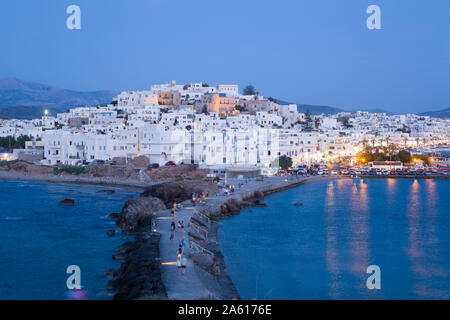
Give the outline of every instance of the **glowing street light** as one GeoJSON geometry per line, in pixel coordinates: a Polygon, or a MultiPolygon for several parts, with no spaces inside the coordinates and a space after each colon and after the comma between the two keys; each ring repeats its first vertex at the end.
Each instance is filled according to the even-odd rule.
{"type": "Polygon", "coordinates": [[[44,111],[44,115],[47,116],[49,112],[48,109],[45,109],[44,111]]]}

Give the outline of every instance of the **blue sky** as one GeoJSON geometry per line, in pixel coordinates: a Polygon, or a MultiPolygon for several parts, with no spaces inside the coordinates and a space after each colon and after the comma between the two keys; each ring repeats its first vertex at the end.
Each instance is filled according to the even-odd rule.
{"type": "Polygon", "coordinates": [[[417,112],[450,107],[450,0],[370,0],[280,0],[276,1],[256,0],[128,0],[1,0],[0,5],[0,77],[15,77],[75,90],[121,89],[147,89],[152,83],[166,82],[174,79],[180,83],[195,82],[252,84],[264,95],[299,103],[329,105],[348,109],[363,108],[380,108],[395,112],[417,112]],[[68,30],[66,26],[66,7],[71,4],[80,5],[82,14],[82,30],[68,30]],[[366,25],[366,9],[371,3],[381,7],[382,30],[367,30],[366,25]]]}

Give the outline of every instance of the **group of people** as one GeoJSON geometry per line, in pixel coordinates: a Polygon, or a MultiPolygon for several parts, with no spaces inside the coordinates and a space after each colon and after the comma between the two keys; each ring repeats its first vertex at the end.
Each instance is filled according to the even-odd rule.
{"type": "Polygon", "coordinates": [[[192,196],[192,203],[195,207],[196,203],[198,203],[204,205],[206,204],[206,200],[207,194],[203,193],[201,196],[198,192],[194,192],[192,196]]]}
{"type": "MultiPolygon", "coordinates": [[[[235,190],[235,185],[229,185],[222,188],[222,193],[227,196],[231,194],[234,194],[235,190]]],[[[239,183],[238,186],[239,189],[241,187],[241,183],[239,183]]]]}
{"type": "Polygon", "coordinates": [[[185,252],[186,240],[184,236],[183,239],[180,241],[178,249],[177,260],[176,265],[177,263],[177,269],[179,274],[184,274],[186,270],[187,262],[186,258],[185,257],[185,252]]]}
{"type": "MultiPolygon", "coordinates": [[[[176,263],[178,272],[180,274],[184,274],[186,270],[187,260],[185,256],[186,239],[187,238],[183,237],[179,244],[177,252],[177,259],[176,263]]],[[[177,229],[179,233],[184,233],[185,224],[183,220],[178,220],[176,224],[175,221],[177,210],[182,208],[182,205],[174,203],[173,209],[171,211],[173,218],[171,223],[171,227],[170,240],[173,245],[175,230],[177,229]]]]}
{"type": "Polygon", "coordinates": [[[184,233],[184,221],[182,220],[177,222],[177,224],[175,224],[175,220],[173,219],[172,218],[171,227],[171,231],[170,238],[172,244],[173,242],[174,238],[174,234],[176,227],[178,231],[179,232],[184,233]]]}

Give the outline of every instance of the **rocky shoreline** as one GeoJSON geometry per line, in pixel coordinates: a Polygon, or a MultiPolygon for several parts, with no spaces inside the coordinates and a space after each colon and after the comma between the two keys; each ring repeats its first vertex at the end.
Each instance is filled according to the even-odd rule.
{"type": "Polygon", "coordinates": [[[251,182],[228,196],[217,194],[218,190],[214,183],[198,181],[162,183],[148,188],[143,193],[143,198],[129,200],[120,213],[115,216],[117,225],[122,231],[132,235],[134,239],[117,248],[118,253],[112,258],[123,260],[119,270],[109,270],[107,273],[110,278],[107,289],[114,293],[114,299],[224,299],[229,300],[240,299],[239,294],[228,274],[217,236],[218,222],[224,218],[239,214],[241,209],[252,206],[264,206],[261,202],[267,195],[296,187],[308,182],[334,179],[334,177],[312,177],[308,178],[272,178],[251,182]],[[167,244],[167,229],[172,216],[166,207],[171,207],[173,200],[183,203],[185,208],[178,212],[178,217],[187,220],[186,236],[189,244],[187,254],[191,264],[189,276],[179,278],[172,261],[167,261],[175,255],[171,246],[167,244]],[[208,205],[188,208],[190,195],[194,192],[206,192],[213,196],[208,201],[208,205]],[[158,231],[153,223],[158,222],[158,231]]]}
{"type": "MultiPolygon", "coordinates": [[[[69,175],[57,176],[50,174],[33,174],[17,171],[0,171],[0,178],[62,183],[78,183],[138,188],[144,190],[140,198],[128,200],[120,213],[112,213],[109,217],[116,220],[117,229],[128,234],[128,241],[116,249],[117,253],[111,259],[123,261],[117,270],[108,269],[105,273],[110,279],[106,288],[116,300],[146,299],[240,299],[239,294],[228,274],[217,236],[218,222],[223,218],[239,214],[241,209],[252,206],[264,206],[261,202],[267,195],[299,186],[307,182],[333,179],[337,177],[278,178],[256,179],[238,189],[229,196],[221,195],[215,183],[199,180],[171,181],[163,180],[147,181],[127,180],[110,177],[82,177],[69,175]],[[167,246],[168,219],[172,217],[168,208],[172,207],[173,202],[182,203],[185,209],[178,213],[186,223],[186,236],[188,243],[189,275],[185,278],[186,288],[178,288],[172,283],[177,274],[172,263],[174,250],[167,246]],[[210,197],[207,205],[188,208],[192,192],[205,193],[210,197]],[[159,225],[155,231],[154,221],[159,225]],[[170,266],[166,266],[168,261],[170,266]]],[[[114,236],[116,230],[110,230],[107,236],[114,236]]]]}
{"type": "MultiPolygon", "coordinates": [[[[296,187],[308,182],[335,179],[339,177],[320,177],[293,178],[278,178],[258,179],[246,184],[228,196],[217,194],[208,200],[208,204],[203,206],[187,207],[189,202],[182,203],[186,208],[178,213],[177,219],[184,219],[189,222],[186,231],[189,245],[188,256],[188,266],[195,271],[189,275],[178,277],[176,269],[165,266],[162,270],[162,279],[166,286],[168,298],[179,299],[240,299],[239,294],[228,274],[217,236],[218,223],[221,219],[235,215],[240,213],[241,209],[252,206],[265,206],[261,201],[267,195],[296,187]],[[186,290],[187,286],[192,290],[186,290]]],[[[161,259],[167,261],[174,261],[176,256],[168,242],[168,232],[163,229],[169,227],[170,216],[165,212],[156,212],[156,217],[162,218],[165,224],[160,231],[163,235],[160,244],[161,259]]]]}

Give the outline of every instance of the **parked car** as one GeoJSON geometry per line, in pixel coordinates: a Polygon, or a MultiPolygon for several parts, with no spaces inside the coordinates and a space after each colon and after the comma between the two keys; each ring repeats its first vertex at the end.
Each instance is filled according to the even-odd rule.
{"type": "Polygon", "coordinates": [[[337,170],[331,170],[331,175],[338,175],[339,174],[337,170]]]}
{"type": "Polygon", "coordinates": [[[175,162],[171,161],[167,161],[169,162],[166,162],[165,166],[176,166],[175,162]]]}
{"type": "Polygon", "coordinates": [[[154,163],[149,166],[152,168],[159,168],[159,164],[158,163],[154,163]]]}

